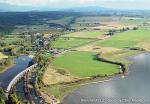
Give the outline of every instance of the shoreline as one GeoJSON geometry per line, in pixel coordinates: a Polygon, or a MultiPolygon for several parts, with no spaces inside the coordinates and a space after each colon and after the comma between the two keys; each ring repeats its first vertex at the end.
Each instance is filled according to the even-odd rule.
{"type": "MultiPolygon", "coordinates": [[[[112,80],[113,80],[113,79],[118,77],[118,78],[122,76],[122,74],[118,74],[120,73],[117,74],[117,73],[109,76],[99,77],[93,79],[89,78],[88,79],[84,79],[80,82],[68,83],[65,85],[69,84],[67,85],[71,84],[69,85],[74,84],[72,85],[73,87],[72,88],[74,89],[69,89],[67,93],[59,99],[55,97],[55,99],[58,99],[56,100],[60,102],[58,103],[54,103],[57,104],[63,104],[64,99],[71,93],[77,89],[79,87],[86,85],[100,83],[108,82],[112,80]]],[[[43,93],[50,97],[51,96],[43,91],[39,90],[41,96],[41,93],[43,93]]],[[[55,95],[50,95],[53,96],[55,95]]],[[[49,84],[48,86],[50,86],[49,84]]]]}
{"type": "MultiPolygon", "coordinates": [[[[129,67],[128,66],[133,63],[130,62],[130,58],[133,57],[137,56],[136,55],[148,53],[150,51],[144,51],[142,52],[133,54],[133,55],[126,57],[124,58],[129,61],[127,62],[129,63],[125,64],[121,63],[125,66],[125,70],[121,73],[117,73],[109,76],[101,77],[103,76],[92,79],[88,78],[90,79],[86,79],[82,80],[86,82],[84,82],[80,81],[82,82],[77,82],[73,83],[73,89],[69,89],[67,93],[59,99],[58,98],[56,99],[60,101],[60,103],[55,103],[58,104],[63,104],[64,99],[71,93],[76,90],[76,88],[86,85],[98,83],[102,83],[107,82],[113,80],[113,79],[118,77],[121,78],[122,77],[123,79],[125,75],[126,77],[128,74],[129,67]]],[[[44,92],[45,91],[40,91],[41,94],[41,92],[44,93],[44,92]]],[[[46,93],[45,93],[45,94],[50,95],[46,93]]],[[[49,84],[48,86],[50,86],[49,84]]]]}
{"type": "Polygon", "coordinates": [[[7,66],[3,66],[5,67],[0,71],[0,74],[2,74],[14,66],[15,66],[15,62],[14,58],[12,58],[11,63],[11,64],[7,66]]]}
{"type": "MultiPolygon", "coordinates": [[[[101,81],[98,81],[88,82],[84,84],[80,84],[79,87],[80,87],[91,84],[102,83],[111,81],[115,78],[120,77],[121,79],[122,75],[121,74],[116,74],[118,75],[113,75],[109,78],[108,79],[109,75],[106,79],[105,81],[105,79],[101,81]]],[[[131,55],[133,56],[126,57],[129,62],[131,60],[128,58],[131,58],[141,54],[149,54],[149,51],[144,51],[144,52],[137,54],[131,55]]],[[[60,104],[63,104],[63,102],[65,98],[66,97],[70,94],[76,90],[75,88],[74,90],[73,90],[67,94],[63,97],[63,101],[62,99],[60,104]]],[[[124,76],[128,76],[129,68],[130,67],[126,68],[125,73],[124,75],[123,73],[124,76]]],[[[128,65],[132,64],[133,63],[128,63],[128,65]]],[[[59,103],[58,102],[58,104],[59,104],[59,103]]]]}
{"type": "MultiPolygon", "coordinates": [[[[14,59],[20,57],[21,56],[25,56],[27,54],[21,54],[18,56],[13,56],[12,62],[11,65],[10,65],[6,67],[1,71],[0,70],[0,74],[2,74],[11,68],[16,65],[16,64],[14,59]]],[[[34,56],[32,55],[27,55],[31,58],[34,58],[34,56]]]]}
{"type": "MultiPolygon", "coordinates": [[[[81,87],[87,85],[101,83],[108,82],[114,80],[114,78],[118,78],[116,77],[120,78],[119,77],[121,78],[122,75],[120,74],[113,74],[115,75],[108,76],[101,80],[98,79],[103,78],[101,77],[91,80],[88,81],[90,82],[79,84],[78,87],[81,87]],[[94,80],[98,80],[99,81],[94,81],[94,80]]],[[[76,88],[75,88],[67,94],[62,97],[62,99],[61,101],[60,99],[61,103],[56,103],[59,104],[63,104],[64,99],[70,94],[76,90],[76,88]]]]}
{"type": "MultiPolygon", "coordinates": [[[[120,77],[121,79],[121,75],[119,74],[117,75],[115,75],[110,78],[106,79],[107,80],[99,81],[91,82],[79,85],[79,87],[81,87],[87,85],[99,83],[102,83],[111,81],[115,78],[120,77]]],[[[129,56],[128,59],[129,61],[129,58],[134,57],[141,54],[150,54],[149,51],[145,51],[139,54],[136,54],[132,56],[129,56]]],[[[70,94],[74,92],[76,89],[73,90],[63,97],[63,99],[60,104],[63,104],[63,102],[65,98],[66,97],[70,94]]],[[[126,68],[128,69],[126,73],[128,73],[129,69],[130,68],[126,68]]],[[[129,65],[133,64],[131,63],[127,64],[129,65]]],[[[128,74],[124,75],[127,76],[128,76],[128,74]]],[[[58,102],[58,104],[59,104],[59,103],[58,102]]]]}
{"type": "Polygon", "coordinates": [[[14,66],[15,66],[15,63],[12,64],[7,67],[5,67],[1,72],[0,70],[0,74],[2,74],[14,66]]]}

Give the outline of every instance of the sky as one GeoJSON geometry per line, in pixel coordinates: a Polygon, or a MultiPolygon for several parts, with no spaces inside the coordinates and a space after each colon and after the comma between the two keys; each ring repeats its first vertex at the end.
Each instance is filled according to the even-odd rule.
{"type": "Polygon", "coordinates": [[[68,8],[73,7],[90,6],[98,6],[110,8],[121,9],[150,9],[150,0],[0,0],[0,3],[3,3],[11,5],[24,6],[40,7],[57,8],[68,8]]]}

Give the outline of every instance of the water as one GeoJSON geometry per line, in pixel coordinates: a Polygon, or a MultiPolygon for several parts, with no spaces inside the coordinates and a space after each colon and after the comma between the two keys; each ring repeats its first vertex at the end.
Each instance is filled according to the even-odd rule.
{"type": "Polygon", "coordinates": [[[86,85],[82,86],[78,89],[74,91],[64,98],[64,104],[150,104],[150,54],[146,53],[147,54],[142,54],[134,57],[130,60],[133,62],[129,67],[129,75],[124,78],[115,78],[112,80],[108,82],[91,84],[86,85]]]}
{"type": "Polygon", "coordinates": [[[29,63],[32,59],[27,56],[21,56],[17,58],[16,57],[15,62],[16,64],[12,67],[8,69],[8,70],[1,74],[0,75],[0,87],[4,87],[2,88],[6,89],[11,80],[19,73],[27,68],[29,63]]]}
{"type": "MultiPolygon", "coordinates": [[[[32,59],[30,57],[26,56],[21,56],[19,57],[14,60],[16,64],[12,67],[8,69],[8,70],[1,74],[0,75],[0,87],[4,87],[2,88],[6,89],[8,85],[11,81],[16,75],[24,70],[28,67],[30,61],[32,61],[32,59]]],[[[19,98],[23,99],[23,101],[28,101],[28,98],[25,96],[24,91],[24,87],[23,89],[24,83],[23,79],[19,81],[16,85],[16,94],[17,94],[19,98]]],[[[37,96],[34,87],[31,92],[31,97],[33,101],[37,104],[42,101],[41,97],[37,96]]],[[[36,76],[36,75],[37,74],[33,73],[34,76],[36,76]]],[[[31,80],[35,80],[35,77],[34,78],[31,80]]]]}

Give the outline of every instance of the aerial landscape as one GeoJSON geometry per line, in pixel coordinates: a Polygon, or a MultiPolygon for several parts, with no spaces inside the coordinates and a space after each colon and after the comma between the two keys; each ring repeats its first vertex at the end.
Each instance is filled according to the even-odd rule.
{"type": "Polygon", "coordinates": [[[66,0],[66,3],[62,0],[0,0],[0,104],[150,104],[150,90],[149,92],[150,84],[150,38],[150,9],[149,5],[150,1],[146,0],[80,0],[66,0]]]}

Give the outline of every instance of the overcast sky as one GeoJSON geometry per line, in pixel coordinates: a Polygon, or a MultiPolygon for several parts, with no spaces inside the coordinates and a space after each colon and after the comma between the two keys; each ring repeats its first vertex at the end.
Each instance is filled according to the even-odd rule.
{"type": "Polygon", "coordinates": [[[88,6],[92,5],[92,6],[94,5],[104,7],[124,9],[150,9],[150,0],[0,0],[0,3],[5,3],[13,5],[17,5],[21,6],[23,5],[30,6],[43,7],[60,8],[67,8],[81,6],[88,6]]]}

